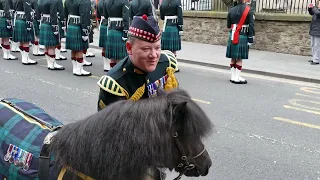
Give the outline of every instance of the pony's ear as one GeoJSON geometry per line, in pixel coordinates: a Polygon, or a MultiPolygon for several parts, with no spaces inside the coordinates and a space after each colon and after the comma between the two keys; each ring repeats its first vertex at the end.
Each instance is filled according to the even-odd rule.
{"type": "Polygon", "coordinates": [[[176,120],[180,119],[184,115],[187,104],[187,102],[183,102],[181,103],[176,105],[173,110],[175,117],[176,115],[176,120]]]}

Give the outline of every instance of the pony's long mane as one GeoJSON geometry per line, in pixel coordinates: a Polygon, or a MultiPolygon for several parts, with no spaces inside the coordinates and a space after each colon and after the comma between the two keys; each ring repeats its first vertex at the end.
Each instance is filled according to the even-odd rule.
{"type": "Polygon", "coordinates": [[[193,136],[205,136],[211,129],[211,122],[197,104],[191,100],[190,96],[184,90],[175,90],[156,97],[133,102],[129,100],[119,101],[112,104],[83,120],[66,125],[61,129],[53,139],[51,147],[53,153],[55,157],[55,167],[60,168],[64,165],[68,165],[81,172],[98,180],[126,180],[130,179],[134,180],[141,179],[147,168],[151,166],[157,166],[159,162],[165,164],[171,161],[172,153],[170,140],[171,136],[170,129],[172,125],[172,107],[176,104],[187,101],[187,109],[184,116],[184,133],[193,136]]]}

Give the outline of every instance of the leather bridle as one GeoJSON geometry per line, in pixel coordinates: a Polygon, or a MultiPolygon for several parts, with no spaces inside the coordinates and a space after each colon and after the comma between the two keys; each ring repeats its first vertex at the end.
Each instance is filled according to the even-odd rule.
{"type": "MultiPolygon", "coordinates": [[[[180,161],[181,159],[181,161],[177,166],[178,169],[183,169],[179,174],[174,180],[180,180],[181,178],[186,172],[195,168],[195,164],[191,163],[190,164],[190,160],[195,159],[201,156],[206,150],[205,148],[196,155],[188,159],[186,155],[186,153],[184,153],[182,146],[178,138],[178,134],[176,131],[173,136],[173,138],[174,138],[179,151],[181,155],[180,161]]],[[[200,174],[198,171],[197,172],[200,174]]]]}

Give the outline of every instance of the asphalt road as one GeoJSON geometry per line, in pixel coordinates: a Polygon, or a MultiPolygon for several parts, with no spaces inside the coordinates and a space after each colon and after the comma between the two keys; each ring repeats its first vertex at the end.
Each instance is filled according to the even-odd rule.
{"type": "MultiPolygon", "coordinates": [[[[227,71],[218,70],[180,63],[181,72],[177,74],[181,87],[188,90],[194,99],[198,102],[215,124],[215,132],[204,141],[213,161],[213,165],[208,176],[197,178],[188,178],[184,177],[181,179],[218,180],[232,180],[236,179],[247,180],[258,180],[262,179],[279,180],[293,180],[320,179],[320,94],[320,85],[294,81],[290,81],[247,74],[245,77],[250,81],[247,85],[233,85],[228,80],[229,76],[227,71]]],[[[103,74],[103,65],[99,50],[92,49],[97,58],[87,58],[93,62],[93,66],[84,68],[94,74],[90,77],[77,77],[72,74],[72,66],[69,57],[69,53],[63,53],[69,60],[58,62],[67,68],[63,71],[49,71],[46,67],[46,60],[42,57],[38,58],[39,64],[34,66],[28,66],[22,65],[20,60],[16,61],[6,61],[0,58],[0,97],[13,97],[20,98],[33,102],[64,123],[74,122],[96,112],[98,93],[97,79],[103,74]]],[[[20,53],[12,53],[19,57],[20,53]]]]}

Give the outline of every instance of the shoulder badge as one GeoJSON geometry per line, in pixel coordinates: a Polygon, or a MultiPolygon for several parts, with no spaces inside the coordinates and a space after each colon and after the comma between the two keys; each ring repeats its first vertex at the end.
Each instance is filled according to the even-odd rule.
{"type": "Polygon", "coordinates": [[[175,56],[171,51],[167,50],[162,50],[161,54],[167,55],[166,56],[169,62],[169,67],[171,67],[175,69],[175,70],[179,69],[177,67],[177,60],[175,56]]]}
{"type": "Polygon", "coordinates": [[[117,96],[124,96],[128,98],[129,98],[129,96],[128,92],[117,83],[112,77],[108,76],[102,76],[98,82],[97,83],[99,87],[108,92],[117,96]]]}

